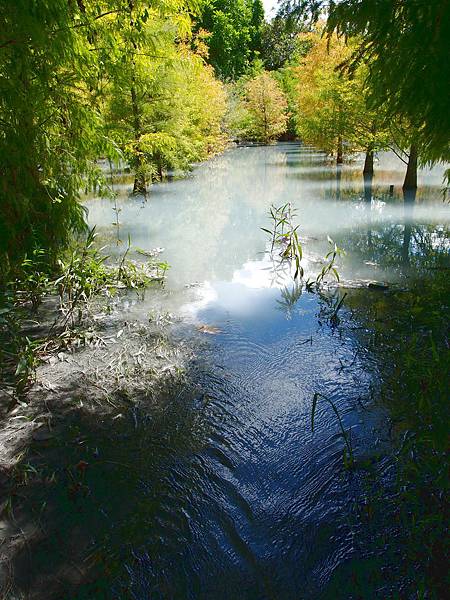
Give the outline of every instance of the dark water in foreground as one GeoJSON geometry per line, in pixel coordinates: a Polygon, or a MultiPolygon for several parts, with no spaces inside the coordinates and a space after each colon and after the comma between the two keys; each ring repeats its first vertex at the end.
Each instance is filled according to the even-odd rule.
{"type": "MultiPolygon", "coordinates": [[[[197,348],[197,356],[189,366],[186,385],[166,393],[152,413],[136,409],[113,423],[91,424],[87,434],[80,423],[72,423],[64,450],[68,463],[81,457],[89,462],[89,497],[72,505],[60,490],[61,536],[75,539],[88,535],[104,569],[98,584],[70,592],[66,598],[114,597],[139,599],[282,600],[375,597],[369,590],[370,573],[378,569],[383,545],[377,525],[366,521],[360,508],[368,501],[365,469],[345,470],[343,463],[343,442],[334,412],[326,402],[318,401],[315,432],[311,433],[311,405],[315,391],[328,396],[338,409],[359,461],[386,463],[385,474],[389,481],[385,411],[371,401],[382,376],[383,366],[365,341],[366,326],[344,305],[338,327],[329,320],[329,297],[304,292],[293,305],[283,300],[280,287],[273,284],[263,254],[267,239],[258,227],[267,225],[267,206],[291,201],[297,210],[305,247],[305,269],[314,274],[328,246],[328,234],[348,251],[339,268],[344,279],[359,282],[369,279],[403,283],[409,272],[446,249],[449,212],[440,195],[440,173],[424,173],[415,208],[406,212],[400,196],[388,196],[389,185],[401,182],[403,167],[388,156],[382,156],[374,182],[372,202],[364,201],[360,161],[346,167],[339,175],[322,154],[295,144],[281,144],[275,147],[236,149],[195,170],[193,178],[155,186],[147,203],[119,195],[121,237],[141,248],[165,247],[163,258],[172,265],[166,291],[128,307],[131,316],[144,318],[153,308],[168,310],[184,318],[173,330],[174,339],[187,340],[197,348]],[[193,326],[203,323],[215,328],[215,335],[202,334],[193,326]],[[82,450],[73,442],[83,433],[82,450]]],[[[117,234],[110,224],[114,219],[111,201],[90,200],[90,219],[105,236],[117,234]]],[[[53,554],[58,543],[54,540],[35,559],[53,554]]],[[[334,290],[331,301],[343,292],[334,290]]]]}

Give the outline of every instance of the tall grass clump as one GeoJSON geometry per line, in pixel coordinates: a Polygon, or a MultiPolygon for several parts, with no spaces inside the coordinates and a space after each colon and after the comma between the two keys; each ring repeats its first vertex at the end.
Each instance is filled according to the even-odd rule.
{"type": "MultiPolygon", "coordinates": [[[[274,267],[275,272],[282,271],[286,265],[293,274],[294,283],[303,280],[305,273],[302,265],[303,255],[303,248],[299,238],[299,231],[300,225],[295,223],[296,213],[290,202],[278,207],[272,205],[269,210],[269,214],[271,221],[271,228],[260,228],[270,236],[270,254],[274,267]]],[[[307,291],[319,290],[326,281],[328,275],[332,275],[338,282],[340,278],[336,264],[338,258],[344,254],[344,250],[336,245],[329,236],[328,241],[332,248],[326,255],[322,268],[315,277],[309,277],[304,283],[307,291]]]]}

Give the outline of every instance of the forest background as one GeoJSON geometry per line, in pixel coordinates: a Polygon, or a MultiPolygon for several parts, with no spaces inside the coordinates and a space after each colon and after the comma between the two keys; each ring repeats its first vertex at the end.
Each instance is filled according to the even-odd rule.
{"type": "Polygon", "coordinates": [[[126,163],[135,176],[134,193],[145,193],[150,183],[223,150],[231,139],[270,143],[282,137],[297,137],[334,155],[339,164],[347,152],[366,151],[365,173],[372,171],[375,151],[391,147],[409,163],[405,185],[415,188],[417,164],[448,158],[449,117],[446,108],[448,69],[446,35],[449,29],[449,14],[442,2],[404,4],[390,0],[372,2],[351,0],[335,3],[302,0],[280,3],[277,15],[267,23],[261,0],[176,0],[149,2],[142,0],[2,0],[0,54],[1,167],[0,240],[0,269],[2,282],[19,275],[25,259],[38,250],[41,260],[53,268],[75,233],[86,228],[79,194],[90,189],[106,195],[110,189],[97,159],[126,163]]]}

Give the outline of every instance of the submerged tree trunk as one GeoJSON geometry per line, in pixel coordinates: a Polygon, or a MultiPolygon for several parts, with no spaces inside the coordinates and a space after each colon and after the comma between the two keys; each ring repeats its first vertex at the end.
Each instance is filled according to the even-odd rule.
{"type": "Polygon", "coordinates": [[[341,185],[342,169],[342,165],[338,164],[336,168],[336,199],[339,200],[341,199],[341,185]]]}
{"type": "Polygon", "coordinates": [[[372,191],[374,168],[374,153],[372,147],[368,147],[366,151],[365,161],[363,170],[364,188],[364,198],[367,203],[371,203],[372,199],[372,191]]]}
{"type": "Polygon", "coordinates": [[[405,190],[404,188],[404,228],[403,241],[401,253],[402,259],[404,265],[409,265],[410,259],[409,255],[412,232],[413,214],[416,191],[415,189],[405,190]]]}
{"type": "Polygon", "coordinates": [[[336,161],[338,165],[341,165],[343,162],[343,144],[342,137],[340,136],[338,136],[337,147],[337,159],[336,161]]]}
{"type": "Polygon", "coordinates": [[[137,97],[136,89],[133,84],[131,87],[131,94],[133,117],[133,124],[135,143],[134,151],[135,153],[134,163],[135,175],[133,190],[133,194],[146,194],[147,188],[145,174],[145,167],[140,146],[141,126],[141,122],[137,97]]]}
{"type": "Polygon", "coordinates": [[[404,235],[402,249],[402,258],[405,265],[409,265],[409,250],[412,233],[412,221],[413,207],[416,199],[417,185],[417,175],[418,153],[417,145],[413,143],[410,149],[408,164],[404,182],[402,187],[404,199],[404,220],[405,224],[404,229],[404,235]]]}
{"type": "Polygon", "coordinates": [[[145,176],[140,172],[137,172],[135,175],[133,189],[133,194],[140,195],[146,195],[147,191],[146,182],[145,176]]]}
{"type": "Polygon", "coordinates": [[[404,230],[402,248],[401,252],[402,260],[404,265],[409,265],[409,254],[410,244],[412,233],[412,226],[410,222],[409,223],[405,223],[404,230]]]}
{"type": "Polygon", "coordinates": [[[372,199],[373,183],[373,174],[368,173],[364,173],[363,177],[364,183],[364,198],[367,203],[371,203],[372,199]]]}
{"type": "Polygon", "coordinates": [[[374,171],[374,155],[373,148],[369,147],[366,151],[365,160],[363,171],[364,176],[365,175],[373,175],[374,171]]]}

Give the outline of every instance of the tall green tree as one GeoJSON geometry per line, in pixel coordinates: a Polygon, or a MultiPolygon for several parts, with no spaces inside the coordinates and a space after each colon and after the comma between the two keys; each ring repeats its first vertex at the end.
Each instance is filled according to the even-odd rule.
{"type": "Polygon", "coordinates": [[[108,108],[106,112],[106,132],[115,132],[114,136],[135,174],[134,193],[145,193],[151,174],[152,165],[148,158],[148,152],[144,146],[144,136],[148,131],[147,114],[163,93],[160,83],[164,65],[176,60],[177,50],[174,39],[186,37],[190,31],[191,20],[184,0],[172,0],[165,2],[151,4],[141,0],[131,0],[123,2],[119,12],[112,12],[103,22],[96,32],[95,51],[103,68],[102,96],[105,100],[108,108]]]}
{"type": "Polygon", "coordinates": [[[97,173],[93,159],[104,150],[105,143],[98,134],[101,117],[99,109],[90,91],[95,88],[99,72],[95,54],[90,51],[89,38],[94,21],[103,19],[101,7],[94,6],[89,14],[84,2],[69,2],[61,0],[0,0],[0,180],[0,269],[4,273],[36,245],[47,249],[49,254],[66,241],[70,229],[83,227],[82,209],[77,201],[81,187],[95,184],[97,173]]]}
{"type": "Polygon", "coordinates": [[[331,154],[335,154],[337,163],[342,163],[344,152],[364,151],[366,155],[364,173],[373,173],[373,158],[376,151],[386,147],[389,140],[385,114],[382,110],[374,111],[368,106],[364,81],[365,75],[361,68],[350,77],[346,74],[339,71],[338,67],[352,52],[353,40],[347,43],[333,35],[328,41],[318,29],[301,35],[310,46],[308,53],[299,61],[299,66],[293,69],[297,77],[297,112],[296,119],[298,134],[306,141],[321,148],[331,154]]]}
{"type": "Polygon", "coordinates": [[[274,19],[264,24],[261,37],[261,58],[266,69],[270,71],[280,69],[295,61],[300,51],[298,37],[301,32],[304,31],[304,26],[295,19],[278,15],[274,19]]]}
{"type": "Polygon", "coordinates": [[[0,276],[5,278],[11,266],[18,265],[24,256],[36,247],[45,249],[50,262],[67,242],[73,230],[84,228],[83,210],[78,200],[81,191],[104,185],[102,174],[95,161],[100,157],[116,157],[122,151],[136,173],[135,191],[144,191],[148,179],[149,155],[159,168],[179,162],[206,157],[221,135],[220,124],[224,93],[199,55],[187,50],[193,11],[197,9],[195,0],[18,0],[0,0],[0,276]],[[200,104],[199,93],[209,104],[211,111],[200,104]]]}
{"type": "Polygon", "coordinates": [[[202,9],[202,15],[197,24],[197,28],[208,31],[210,35],[206,40],[209,50],[209,60],[219,77],[226,80],[235,80],[244,73],[251,63],[259,55],[261,48],[261,34],[264,21],[264,10],[261,0],[206,0],[205,4],[202,9]]]}
{"type": "Polygon", "coordinates": [[[166,170],[172,168],[186,169],[193,162],[206,159],[209,155],[223,149],[226,140],[221,126],[226,107],[226,100],[223,86],[214,76],[212,68],[204,63],[201,57],[191,51],[186,44],[177,43],[172,39],[158,45],[158,58],[141,57],[137,62],[134,81],[135,93],[132,97],[128,88],[121,85],[113,86],[109,97],[106,126],[108,133],[121,149],[135,169],[135,193],[144,193],[152,180],[161,178],[166,170]],[[139,116],[139,127],[136,129],[134,103],[139,116]]]}

